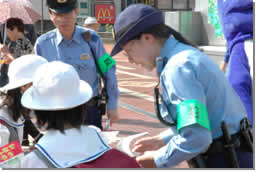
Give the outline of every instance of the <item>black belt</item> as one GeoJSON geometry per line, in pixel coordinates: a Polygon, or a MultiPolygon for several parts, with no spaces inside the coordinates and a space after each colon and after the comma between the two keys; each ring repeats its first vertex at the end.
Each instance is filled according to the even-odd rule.
{"type": "MultiPolygon", "coordinates": [[[[207,152],[200,154],[197,156],[188,161],[189,167],[192,168],[208,168],[206,162],[209,156],[216,155],[214,154],[226,153],[226,145],[224,148],[224,143],[223,136],[220,137],[214,140],[208,149],[207,152]]],[[[231,135],[232,140],[232,144],[234,144],[237,151],[247,152],[251,152],[245,143],[245,139],[244,141],[240,133],[240,132],[233,135],[231,135]]]]}
{"type": "MultiPolygon", "coordinates": [[[[207,151],[202,155],[210,155],[218,153],[222,153],[224,152],[226,148],[224,146],[224,141],[223,137],[218,137],[220,138],[214,139],[214,140],[207,151]]],[[[237,151],[238,150],[244,152],[251,152],[248,147],[246,143],[245,145],[245,141],[240,133],[237,133],[231,136],[232,140],[232,144],[234,144],[237,151]]]]}

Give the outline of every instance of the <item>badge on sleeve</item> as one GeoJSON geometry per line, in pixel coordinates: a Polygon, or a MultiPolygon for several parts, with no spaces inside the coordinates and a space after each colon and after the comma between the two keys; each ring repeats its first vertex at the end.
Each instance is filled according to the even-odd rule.
{"type": "Polygon", "coordinates": [[[179,133],[180,131],[180,129],[186,127],[190,125],[197,124],[211,131],[210,123],[209,120],[208,111],[206,107],[197,100],[195,99],[191,99],[193,100],[186,100],[182,102],[177,105],[177,129],[179,133]]]}
{"type": "Polygon", "coordinates": [[[89,56],[91,55],[85,53],[81,54],[80,59],[83,60],[87,60],[91,57],[89,56]]]}
{"type": "Polygon", "coordinates": [[[104,55],[97,60],[98,66],[99,64],[100,69],[102,72],[103,73],[107,72],[110,68],[116,64],[116,61],[107,53],[104,54],[104,55]]]}

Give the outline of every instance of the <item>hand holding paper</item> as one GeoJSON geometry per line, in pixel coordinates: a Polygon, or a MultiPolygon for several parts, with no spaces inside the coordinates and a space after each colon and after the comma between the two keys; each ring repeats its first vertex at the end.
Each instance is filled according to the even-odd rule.
{"type": "Polygon", "coordinates": [[[136,138],[137,138],[145,135],[149,133],[147,132],[143,132],[145,133],[141,133],[134,135],[133,135],[126,137],[120,139],[120,141],[117,146],[117,149],[124,152],[128,154],[129,156],[134,157],[139,155],[139,153],[133,151],[132,152],[130,147],[132,143],[136,138]]]}
{"type": "Polygon", "coordinates": [[[153,137],[147,137],[137,140],[134,145],[135,145],[135,146],[132,151],[137,152],[141,152],[157,150],[163,146],[165,145],[165,144],[161,137],[159,136],[155,136],[153,137]]]}

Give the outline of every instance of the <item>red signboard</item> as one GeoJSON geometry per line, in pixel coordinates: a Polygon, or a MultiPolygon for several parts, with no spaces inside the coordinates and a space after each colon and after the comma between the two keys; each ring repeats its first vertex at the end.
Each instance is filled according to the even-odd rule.
{"type": "Polygon", "coordinates": [[[95,7],[95,15],[97,19],[98,22],[104,24],[114,24],[115,20],[115,5],[113,4],[96,4],[95,7]]]}
{"type": "Polygon", "coordinates": [[[18,141],[14,141],[2,147],[0,147],[0,162],[2,162],[12,158],[17,155],[21,153],[22,153],[22,149],[18,141]]]}

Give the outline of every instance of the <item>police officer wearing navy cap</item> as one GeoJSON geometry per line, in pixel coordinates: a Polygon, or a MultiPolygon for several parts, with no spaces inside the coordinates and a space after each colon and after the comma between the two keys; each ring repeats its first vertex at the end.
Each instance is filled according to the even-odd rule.
{"type": "Polygon", "coordinates": [[[136,157],[137,162],[143,167],[150,168],[165,168],[172,167],[186,160],[189,162],[190,167],[200,167],[219,168],[238,167],[253,168],[253,150],[251,126],[242,103],[219,67],[208,56],[204,54],[182,37],[182,35],[164,23],[164,19],[162,13],[148,5],[138,4],[131,5],[121,12],[116,19],[114,26],[114,30],[116,42],[111,54],[112,56],[123,50],[127,53],[127,57],[131,63],[139,64],[144,68],[150,71],[156,68],[159,76],[159,82],[154,90],[156,111],[158,119],[170,128],[156,136],[143,138],[137,141],[134,145],[133,151],[143,153],[136,157]],[[159,90],[159,84],[161,88],[161,94],[159,90]]]}
{"type": "Polygon", "coordinates": [[[98,73],[102,74],[106,91],[104,96],[107,101],[107,117],[111,120],[111,124],[118,120],[117,106],[119,94],[117,83],[115,61],[107,54],[103,44],[98,34],[92,30],[87,29],[76,25],[76,19],[79,12],[77,0],[47,0],[47,4],[49,11],[50,19],[57,28],[40,36],[37,40],[34,47],[36,54],[45,57],[49,62],[57,60],[70,64],[76,69],[81,79],[89,83],[93,89],[94,96],[90,102],[88,102],[88,110],[86,113],[86,124],[94,125],[102,129],[102,115],[105,109],[104,107],[100,112],[99,105],[101,100],[99,100],[98,73]]]}

